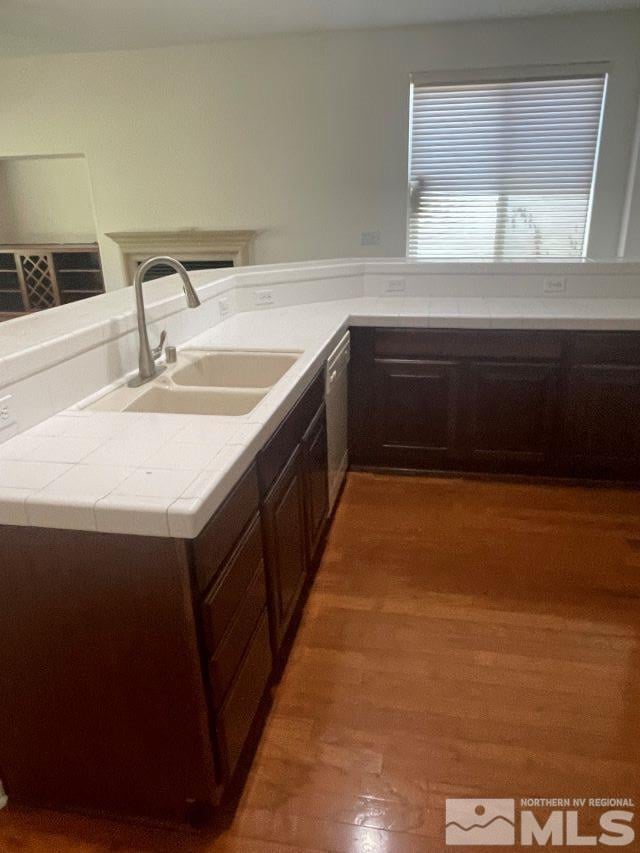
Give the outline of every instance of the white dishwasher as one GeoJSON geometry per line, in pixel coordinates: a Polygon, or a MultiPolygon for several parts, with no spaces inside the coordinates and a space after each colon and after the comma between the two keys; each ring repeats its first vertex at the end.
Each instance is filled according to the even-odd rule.
{"type": "Polygon", "coordinates": [[[348,368],[350,353],[350,337],[348,331],[327,359],[326,382],[326,407],[327,429],[329,509],[333,509],[334,504],[345,476],[348,464],[348,368]]]}

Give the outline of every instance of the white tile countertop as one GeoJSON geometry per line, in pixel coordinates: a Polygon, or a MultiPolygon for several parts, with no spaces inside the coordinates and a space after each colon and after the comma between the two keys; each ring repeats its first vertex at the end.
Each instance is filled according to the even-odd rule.
{"type": "Polygon", "coordinates": [[[549,299],[469,296],[387,297],[365,295],[236,313],[188,340],[188,347],[254,350],[298,350],[303,354],[248,415],[232,417],[97,411],[86,408],[87,401],[75,403],[0,444],[0,523],[169,537],[195,538],[315,375],[349,324],[451,328],[552,329],[640,329],[640,298],[577,298],[549,299]]]}

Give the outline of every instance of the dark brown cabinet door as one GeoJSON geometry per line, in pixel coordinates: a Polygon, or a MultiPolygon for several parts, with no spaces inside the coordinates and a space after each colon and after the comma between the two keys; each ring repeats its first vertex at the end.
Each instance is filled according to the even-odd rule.
{"type": "Polygon", "coordinates": [[[325,408],[323,404],[304,435],[302,443],[304,462],[306,524],[307,528],[307,554],[309,566],[314,559],[323,535],[328,515],[327,446],[326,417],[325,408]]]}
{"type": "Polygon", "coordinates": [[[257,723],[262,723],[263,719],[261,708],[270,679],[272,660],[266,611],[261,617],[250,641],[236,677],[227,695],[226,701],[216,718],[215,727],[221,767],[221,774],[224,781],[230,780],[238,765],[239,760],[249,741],[257,723]]]}
{"type": "Polygon", "coordinates": [[[260,518],[256,516],[245,531],[223,567],[200,607],[200,613],[208,665],[210,694],[215,707],[219,708],[238,670],[242,658],[257,624],[266,608],[266,597],[263,546],[260,518]]]}
{"type": "Polygon", "coordinates": [[[556,364],[480,361],[468,364],[464,409],[460,417],[464,427],[465,456],[484,469],[516,469],[530,465],[539,468],[550,462],[553,451],[555,426],[557,422],[559,368],[556,364]]]}
{"type": "Polygon", "coordinates": [[[352,362],[350,368],[349,436],[351,463],[359,467],[447,470],[640,480],[640,335],[636,332],[361,329],[352,329],[352,362]]]}
{"type": "Polygon", "coordinates": [[[273,644],[275,651],[279,649],[302,592],[306,575],[306,534],[304,496],[304,481],[301,449],[298,444],[264,500],[262,510],[273,644]]]}
{"type": "Polygon", "coordinates": [[[564,428],[564,453],[567,461],[596,475],[637,478],[640,471],[640,366],[628,365],[579,365],[571,368],[568,376],[564,428]]]}
{"type": "Polygon", "coordinates": [[[402,467],[432,467],[445,464],[455,452],[456,444],[458,393],[460,366],[450,361],[375,359],[373,405],[370,415],[370,428],[375,434],[374,450],[378,463],[402,467]]]}

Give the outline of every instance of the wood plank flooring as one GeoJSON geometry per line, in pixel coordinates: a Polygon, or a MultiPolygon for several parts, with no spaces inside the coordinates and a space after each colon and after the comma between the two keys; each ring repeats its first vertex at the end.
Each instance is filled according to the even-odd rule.
{"type": "Polygon", "coordinates": [[[196,831],[147,828],[79,817],[10,809],[0,812],[0,851],[39,853],[106,851],[187,851],[191,853],[291,851],[353,851],[409,853],[444,850],[444,803],[446,796],[509,797],[630,797],[640,802],[640,493],[631,491],[351,474],[335,519],[324,559],[239,808],[229,828],[196,831]]]}

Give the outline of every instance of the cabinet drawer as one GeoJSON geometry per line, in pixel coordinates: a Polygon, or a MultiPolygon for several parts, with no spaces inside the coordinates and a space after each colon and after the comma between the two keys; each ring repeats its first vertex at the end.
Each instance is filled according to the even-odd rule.
{"type": "Polygon", "coordinates": [[[231,555],[223,567],[217,579],[202,605],[201,614],[206,644],[210,655],[215,654],[237,613],[257,573],[261,572],[264,578],[263,563],[263,550],[260,517],[256,514],[231,555]]]}
{"type": "Polygon", "coordinates": [[[262,559],[242,602],[209,663],[211,695],[215,706],[219,707],[222,703],[261,615],[266,607],[266,588],[264,566],[262,559]]]}
{"type": "Polygon", "coordinates": [[[564,335],[556,332],[523,332],[476,330],[429,330],[381,329],[376,331],[374,345],[374,355],[390,358],[494,358],[559,360],[562,353],[564,335]]]}
{"type": "Polygon", "coordinates": [[[284,421],[259,455],[258,460],[260,491],[263,496],[267,493],[298,443],[300,442],[305,431],[324,399],[324,374],[321,370],[287,416],[284,421]]]}
{"type": "Polygon", "coordinates": [[[262,616],[253,636],[238,673],[216,722],[216,727],[223,773],[228,780],[235,770],[245,742],[250,732],[271,674],[272,660],[266,610],[262,616]]]}
{"type": "Polygon", "coordinates": [[[259,500],[257,470],[253,463],[193,544],[196,580],[200,592],[204,591],[218,571],[249,521],[258,511],[259,500]]]}
{"type": "Polygon", "coordinates": [[[584,332],[575,334],[572,339],[571,356],[572,362],[576,364],[626,364],[635,365],[640,364],[640,333],[628,332],[584,332]]]}

